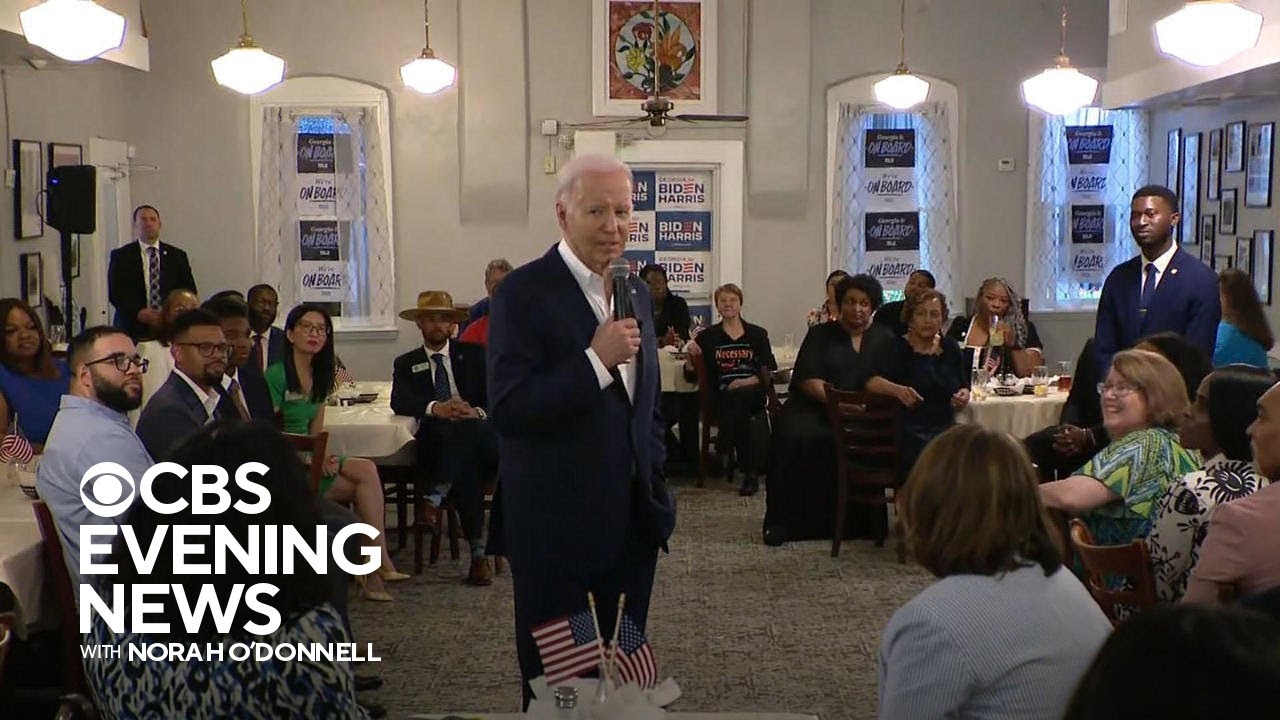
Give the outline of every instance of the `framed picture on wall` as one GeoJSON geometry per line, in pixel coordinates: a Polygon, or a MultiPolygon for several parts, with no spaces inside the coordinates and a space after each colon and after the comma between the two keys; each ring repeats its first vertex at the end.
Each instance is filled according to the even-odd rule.
{"type": "Polygon", "coordinates": [[[1236,212],[1237,196],[1238,190],[1235,188],[1224,188],[1221,192],[1221,197],[1219,209],[1219,233],[1223,235],[1233,235],[1236,231],[1236,212]]]}
{"type": "Polygon", "coordinates": [[[1234,267],[1248,274],[1252,275],[1252,263],[1253,241],[1253,237],[1240,237],[1236,239],[1236,252],[1235,256],[1234,267]]]}
{"type": "Polygon", "coordinates": [[[1247,154],[1245,191],[1245,207],[1271,207],[1271,172],[1275,122],[1250,125],[1248,129],[1246,146],[1247,154]]]}
{"type": "Polygon", "coordinates": [[[654,81],[659,81],[663,97],[673,101],[677,113],[713,114],[717,112],[717,0],[666,0],[661,3],[660,18],[653,18],[654,3],[637,0],[592,0],[592,107],[595,116],[637,116],[642,114],[641,105],[654,94],[654,81]]]}
{"type": "Polygon", "coordinates": [[[48,147],[48,169],[64,166],[82,164],[83,149],[81,145],[75,144],[57,143],[49,142],[48,147]]]}
{"type": "Polygon", "coordinates": [[[1233,257],[1228,255],[1215,255],[1214,257],[1213,268],[1215,272],[1220,272],[1232,268],[1233,257]]]}
{"type": "Polygon", "coordinates": [[[42,237],[44,229],[44,223],[39,211],[38,198],[44,179],[41,154],[42,145],[39,141],[13,140],[13,165],[15,169],[14,206],[15,237],[19,239],[42,237]]]}
{"type": "Polygon", "coordinates": [[[1212,130],[1209,134],[1206,174],[1206,200],[1218,200],[1220,196],[1222,160],[1222,146],[1223,134],[1221,128],[1212,130]]]}
{"type": "Polygon", "coordinates": [[[1244,168],[1244,135],[1245,125],[1244,121],[1229,123],[1226,127],[1226,133],[1224,141],[1224,156],[1223,168],[1224,172],[1241,172],[1244,168]]]}
{"type": "MultiPolygon", "coordinates": [[[[1180,128],[1169,131],[1167,139],[1167,160],[1165,185],[1176,193],[1180,193],[1181,169],[1182,132],[1180,128]]],[[[1180,224],[1173,227],[1173,242],[1181,242],[1180,224]]]]}
{"type": "Polygon", "coordinates": [[[1186,133],[1183,143],[1181,195],[1182,208],[1181,213],[1182,220],[1180,224],[1185,223],[1189,231],[1182,234],[1181,241],[1190,246],[1198,242],[1199,216],[1200,209],[1199,200],[1199,166],[1201,132],[1186,133]]]}
{"type": "Polygon", "coordinates": [[[1201,245],[1200,254],[1200,259],[1212,268],[1215,247],[1216,223],[1216,215],[1205,214],[1201,216],[1200,229],[1200,241],[1201,245]]]}
{"type": "Polygon", "coordinates": [[[1252,263],[1254,286],[1262,302],[1269,306],[1271,302],[1271,290],[1273,269],[1274,231],[1270,230],[1255,230],[1253,236],[1253,263],[1252,263]]]}
{"type": "Polygon", "coordinates": [[[42,255],[38,252],[33,253],[24,253],[19,256],[20,284],[20,296],[26,304],[34,308],[43,305],[43,272],[42,255]]]}

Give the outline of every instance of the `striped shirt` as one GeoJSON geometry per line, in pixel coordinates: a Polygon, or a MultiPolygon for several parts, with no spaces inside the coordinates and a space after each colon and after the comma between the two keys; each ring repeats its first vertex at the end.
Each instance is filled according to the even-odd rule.
{"type": "Polygon", "coordinates": [[[879,718],[921,720],[933,718],[1016,719],[1037,720],[1060,717],[1075,686],[1111,630],[1110,623],[1079,581],[1064,567],[1047,578],[1038,565],[997,576],[955,575],[939,580],[895,612],[882,637],[879,671],[879,718]]]}

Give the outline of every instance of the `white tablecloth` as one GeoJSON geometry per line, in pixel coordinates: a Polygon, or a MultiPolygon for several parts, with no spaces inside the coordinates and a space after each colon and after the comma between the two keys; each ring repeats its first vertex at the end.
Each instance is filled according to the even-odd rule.
{"type": "Polygon", "coordinates": [[[327,453],[375,459],[393,456],[414,440],[418,424],[415,418],[395,415],[390,406],[391,382],[359,382],[356,389],[361,393],[378,393],[378,397],[371,403],[346,406],[326,406],[325,411],[325,428],[329,433],[327,453]]]}
{"type": "Polygon", "coordinates": [[[1005,397],[991,395],[977,401],[972,401],[957,414],[957,422],[977,423],[989,429],[1006,432],[1019,439],[1056,424],[1069,393],[1052,391],[1044,396],[1024,395],[1005,397]]]}
{"type": "MultiPolygon", "coordinates": [[[[43,549],[42,541],[32,508],[32,502],[8,476],[8,467],[0,464],[0,581],[9,586],[16,596],[18,621],[17,626],[19,637],[25,637],[27,628],[41,625],[47,610],[52,610],[52,592],[46,597],[43,549]]],[[[23,482],[34,483],[34,478],[30,477],[23,482]]]]}

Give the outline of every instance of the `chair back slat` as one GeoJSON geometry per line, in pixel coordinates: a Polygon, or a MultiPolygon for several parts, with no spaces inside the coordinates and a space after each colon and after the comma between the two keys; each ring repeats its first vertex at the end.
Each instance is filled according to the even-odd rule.
{"type": "Polygon", "coordinates": [[[284,436],[291,446],[301,454],[306,453],[304,457],[309,469],[309,486],[313,494],[318,494],[321,480],[324,475],[324,464],[327,456],[326,452],[329,433],[325,430],[313,435],[305,435],[285,433],[284,436]]]}
{"type": "MultiPolygon", "coordinates": [[[[824,385],[828,418],[833,429],[837,464],[837,511],[832,542],[832,557],[838,555],[844,532],[848,501],[877,506],[889,504],[884,491],[901,485],[900,462],[901,458],[902,408],[895,399],[869,393],[842,391],[828,383],[824,385]]],[[[887,532],[887,527],[880,532],[877,542],[881,545],[887,532]]]]}
{"type": "Polygon", "coordinates": [[[59,629],[61,634],[62,684],[65,692],[89,695],[89,690],[84,675],[80,647],[79,623],[76,597],[67,568],[59,534],[50,509],[44,501],[38,499],[31,504],[42,539],[46,574],[54,589],[57,604],[59,629]]]}
{"type": "Polygon", "coordinates": [[[1084,522],[1079,519],[1072,519],[1070,525],[1071,542],[1086,572],[1086,586],[1113,624],[1118,624],[1124,617],[1118,609],[1121,605],[1139,610],[1157,605],[1154,578],[1148,549],[1144,540],[1138,539],[1126,545],[1112,546],[1097,545],[1084,522]]]}

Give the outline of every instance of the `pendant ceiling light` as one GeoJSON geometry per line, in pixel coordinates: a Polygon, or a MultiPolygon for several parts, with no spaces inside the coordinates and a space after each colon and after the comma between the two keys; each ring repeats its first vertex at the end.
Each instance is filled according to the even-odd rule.
{"type": "Polygon", "coordinates": [[[429,44],[429,15],[428,0],[424,0],[424,48],[420,56],[402,66],[400,71],[403,82],[407,87],[424,94],[434,94],[453,85],[456,77],[455,67],[436,57],[429,44]]]}
{"type": "Polygon", "coordinates": [[[1162,52],[1194,65],[1205,67],[1222,63],[1239,53],[1255,46],[1259,39],[1263,18],[1261,14],[1247,9],[1230,0],[1199,0],[1187,3],[1183,8],[1157,22],[1155,26],[1158,46],[1162,52]]]}
{"type": "Polygon", "coordinates": [[[1092,103],[1097,91],[1097,80],[1080,72],[1071,66],[1065,51],[1066,32],[1068,16],[1067,1],[1063,0],[1061,15],[1061,40],[1060,51],[1054,66],[1023,82],[1022,91],[1025,102],[1051,115],[1066,115],[1092,103]]]}
{"type": "Polygon", "coordinates": [[[281,82],[285,72],[285,61],[281,58],[268,53],[255,44],[249,32],[247,16],[247,0],[241,0],[243,32],[238,44],[226,53],[210,63],[217,83],[243,94],[255,94],[260,93],[281,82]]]}
{"type": "Polygon", "coordinates": [[[28,42],[42,48],[63,59],[75,62],[87,60],[120,46],[123,42],[125,27],[125,17],[100,6],[91,0],[48,0],[19,13],[21,27],[28,42]]]}
{"type": "Polygon", "coordinates": [[[900,9],[900,61],[894,73],[874,84],[873,91],[877,101],[900,110],[906,110],[927,99],[930,83],[910,73],[905,61],[905,12],[906,0],[901,0],[900,9]]]}

